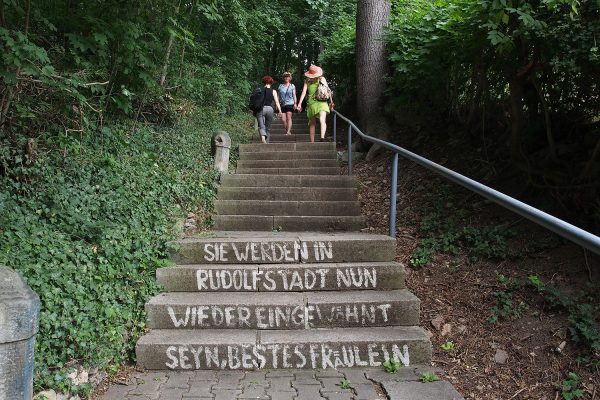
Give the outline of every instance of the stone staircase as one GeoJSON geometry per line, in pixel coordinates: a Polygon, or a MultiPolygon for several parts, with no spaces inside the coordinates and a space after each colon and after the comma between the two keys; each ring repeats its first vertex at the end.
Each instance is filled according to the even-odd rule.
{"type": "Polygon", "coordinates": [[[432,348],[427,332],[419,327],[420,301],[404,286],[404,266],[395,262],[396,240],[387,236],[359,233],[364,224],[356,194],[357,181],[351,177],[339,176],[334,143],[309,143],[287,137],[283,143],[241,145],[237,173],[223,178],[216,203],[215,231],[178,240],[179,250],[171,256],[177,265],[157,270],[157,280],[166,290],[146,303],[148,333],[138,341],[136,349],[138,366],[148,369],[192,370],[203,369],[248,369],[271,368],[317,369],[379,366],[391,357],[405,365],[430,364],[432,348]]]}
{"type": "MultiPolygon", "coordinates": [[[[305,142],[309,142],[308,120],[305,113],[294,113],[293,116],[292,135],[285,135],[285,130],[281,120],[277,118],[274,121],[271,129],[270,142],[274,143],[305,142]]],[[[258,135],[254,138],[254,142],[260,142],[260,139],[258,135]]]]}

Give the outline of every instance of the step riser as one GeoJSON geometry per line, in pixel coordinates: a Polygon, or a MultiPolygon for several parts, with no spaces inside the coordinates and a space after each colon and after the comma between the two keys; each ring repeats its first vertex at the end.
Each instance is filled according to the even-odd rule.
{"type": "Polygon", "coordinates": [[[340,171],[339,167],[322,167],[300,168],[239,168],[235,171],[240,174],[257,174],[280,175],[339,175],[340,171]]]}
{"type": "Polygon", "coordinates": [[[277,216],[356,216],[360,215],[360,206],[358,202],[351,202],[347,201],[339,202],[318,202],[292,201],[288,202],[274,201],[217,200],[215,203],[215,211],[222,215],[238,215],[277,216]]]}
{"type": "Polygon", "coordinates": [[[271,144],[267,145],[263,144],[243,144],[239,146],[240,154],[245,153],[281,152],[298,151],[308,152],[321,151],[328,151],[335,152],[335,146],[333,143],[321,142],[316,143],[289,143],[271,144]]]}
{"type": "Polygon", "coordinates": [[[357,188],[357,182],[354,177],[342,176],[283,176],[255,175],[249,174],[247,175],[226,175],[222,177],[221,183],[223,187],[265,187],[269,188],[286,187],[309,188],[357,188]]]}
{"type": "Polygon", "coordinates": [[[377,302],[342,304],[277,304],[277,297],[270,306],[264,306],[229,304],[172,305],[154,306],[146,305],[147,319],[147,328],[154,329],[285,329],[341,328],[354,327],[410,326],[419,324],[419,302],[377,302]]]}
{"type": "Polygon", "coordinates": [[[277,340],[279,335],[275,332],[261,335],[261,343],[257,344],[251,337],[241,337],[237,344],[225,344],[205,343],[201,340],[190,344],[188,339],[180,343],[174,341],[170,343],[138,343],[136,350],[138,366],[152,370],[200,370],[221,369],[230,370],[247,369],[316,369],[366,367],[380,367],[388,358],[393,358],[405,367],[414,364],[429,364],[431,357],[431,345],[427,339],[405,339],[401,336],[394,340],[383,341],[375,340],[343,340],[327,341],[317,340],[309,342],[292,342],[288,340],[277,340]]]}
{"type": "Polygon", "coordinates": [[[337,154],[332,151],[292,151],[290,152],[262,152],[244,153],[240,153],[240,160],[289,160],[294,159],[298,160],[313,159],[330,159],[337,160],[337,154]]]}
{"type": "Polygon", "coordinates": [[[355,232],[365,228],[365,218],[362,216],[279,216],[239,215],[214,215],[215,229],[225,231],[275,231],[292,232],[296,231],[301,232],[331,232],[344,231],[355,232]]]}
{"type": "Polygon", "coordinates": [[[315,160],[256,160],[252,161],[248,160],[240,160],[237,164],[237,169],[244,168],[292,168],[327,167],[338,167],[338,163],[337,160],[326,159],[322,160],[317,159],[315,160]]]}
{"type": "Polygon", "coordinates": [[[282,129],[280,129],[274,128],[276,129],[271,129],[270,133],[269,131],[270,138],[282,136],[288,136],[286,137],[295,136],[303,136],[307,138],[309,137],[309,133],[308,129],[293,129],[293,131],[291,135],[286,135],[286,131],[282,129]]]}
{"type": "Polygon", "coordinates": [[[323,291],[373,290],[390,289],[401,289],[405,287],[404,282],[405,270],[401,264],[393,263],[378,264],[368,263],[359,264],[318,264],[288,265],[227,265],[223,266],[211,265],[196,265],[162,268],[157,270],[157,281],[169,292],[274,292],[323,291]]]}
{"type": "MultiPolygon", "coordinates": [[[[307,136],[297,136],[299,137],[291,136],[284,136],[276,135],[278,136],[274,136],[270,137],[269,142],[271,144],[287,143],[300,142],[310,142],[310,138],[307,136]]],[[[262,143],[261,139],[256,137],[253,140],[254,143],[262,143]]]]}
{"type": "Polygon", "coordinates": [[[307,201],[341,201],[356,198],[356,189],[350,188],[230,188],[220,187],[218,191],[218,198],[222,200],[251,200],[292,201],[300,198],[307,201]]]}
{"type": "Polygon", "coordinates": [[[383,262],[393,261],[395,257],[395,239],[373,235],[373,239],[364,239],[358,236],[356,240],[345,239],[341,240],[330,239],[327,235],[314,235],[300,236],[293,240],[273,240],[257,238],[253,240],[232,240],[225,238],[212,238],[177,241],[181,249],[177,252],[172,254],[172,260],[178,264],[229,264],[306,263],[383,262]]]}

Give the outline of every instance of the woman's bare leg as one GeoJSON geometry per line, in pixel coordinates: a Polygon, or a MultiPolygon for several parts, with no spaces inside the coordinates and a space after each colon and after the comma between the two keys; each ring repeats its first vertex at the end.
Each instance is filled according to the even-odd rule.
{"type": "Polygon", "coordinates": [[[282,116],[282,122],[284,126],[284,128],[287,134],[288,129],[287,120],[287,116],[285,112],[282,116]]]}
{"type": "Polygon", "coordinates": [[[309,134],[310,142],[313,143],[314,143],[315,134],[316,118],[314,118],[309,121],[309,134]]]}
{"type": "Polygon", "coordinates": [[[286,112],[287,120],[286,130],[286,134],[291,135],[292,125],[292,112],[286,112]]]}
{"type": "Polygon", "coordinates": [[[320,126],[320,135],[321,139],[324,139],[326,134],[326,117],[327,113],[325,111],[321,111],[319,114],[320,126]]]}

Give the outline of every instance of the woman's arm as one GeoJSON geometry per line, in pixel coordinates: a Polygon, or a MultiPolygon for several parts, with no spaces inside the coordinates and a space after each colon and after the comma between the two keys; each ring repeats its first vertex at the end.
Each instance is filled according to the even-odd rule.
{"type": "Polygon", "coordinates": [[[296,90],[295,85],[292,91],[293,99],[294,103],[294,107],[295,109],[298,103],[297,102],[297,97],[296,90]]]}
{"type": "Polygon", "coordinates": [[[278,113],[281,114],[282,112],[280,102],[279,104],[278,94],[276,90],[273,90],[273,93],[274,101],[278,110],[278,113]]]}
{"type": "Polygon", "coordinates": [[[302,103],[306,95],[307,89],[307,84],[308,83],[304,82],[303,88],[297,107],[300,112],[302,111],[302,103]]]}

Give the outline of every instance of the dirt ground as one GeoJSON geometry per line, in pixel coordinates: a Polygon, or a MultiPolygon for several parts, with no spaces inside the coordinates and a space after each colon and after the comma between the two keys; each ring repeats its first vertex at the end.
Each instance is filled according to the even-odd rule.
{"type": "MultiPolygon", "coordinates": [[[[446,376],[467,399],[600,399],[600,351],[593,351],[574,341],[570,333],[567,312],[550,308],[542,296],[530,285],[526,284],[528,276],[536,275],[545,283],[573,295],[583,290],[591,293],[591,304],[599,305],[600,259],[511,213],[481,198],[453,185],[447,206],[449,215],[456,209],[467,209],[469,224],[506,224],[517,232],[508,243],[507,258],[467,262],[468,254],[452,255],[437,253],[430,264],[416,269],[409,267],[411,255],[425,236],[420,228],[422,219],[432,209],[431,200],[438,189],[448,184],[419,166],[401,158],[399,165],[398,196],[398,237],[397,260],[408,267],[407,285],[422,301],[422,325],[432,333],[433,364],[446,372],[446,376]],[[510,316],[492,324],[489,320],[498,301],[497,292],[510,293],[510,316]],[[563,385],[570,371],[582,379],[578,385],[581,393],[570,390],[563,396],[563,385]],[[569,392],[582,395],[578,397],[569,397],[569,392]]],[[[371,163],[355,162],[353,172],[360,182],[359,199],[370,232],[388,234],[390,157],[385,155],[371,163]]],[[[595,323],[598,328],[598,313],[596,308],[595,323]]]]}

